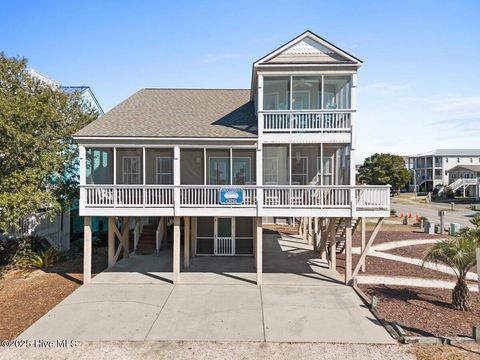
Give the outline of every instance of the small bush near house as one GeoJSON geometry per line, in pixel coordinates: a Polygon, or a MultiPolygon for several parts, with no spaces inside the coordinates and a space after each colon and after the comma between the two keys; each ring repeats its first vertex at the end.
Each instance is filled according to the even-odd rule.
{"type": "Polygon", "coordinates": [[[448,186],[447,185],[444,189],[444,197],[449,198],[447,199],[451,199],[455,198],[455,194],[452,188],[448,186]]]}
{"type": "Polygon", "coordinates": [[[397,217],[397,211],[393,209],[390,210],[390,215],[395,217],[396,215],[397,217]]]}
{"type": "Polygon", "coordinates": [[[38,268],[47,268],[64,259],[63,253],[52,246],[45,251],[42,251],[25,256],[17,260],[14,265],[19,269],[38,268]]]}
{"type": "Polygon", "coordinates": [[[13,264],[21,258],[32,255],[33,253],[41,251],[48,249],[48,242],[43,238],[33,235],[31,236],[24,236],[17,238],[10,238],[0,243],[0,267],[13,264]]]}

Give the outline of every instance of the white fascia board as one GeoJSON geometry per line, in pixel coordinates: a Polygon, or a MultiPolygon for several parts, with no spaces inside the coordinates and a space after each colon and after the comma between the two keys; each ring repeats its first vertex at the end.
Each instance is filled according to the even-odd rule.
{"type": "Polygon", "coordinates": [[[351,61],[360,65],[362,62],[358,59],[349,54],[337,47],[325,40],[307,30],[306,32],[295,38],[290,41],[271,53],[258,60],[254,64],[254,66],[260,64],[269,60],[280,54],[288,48],[308,37],[317,42],[321,45],[330,50],[341,55],[351,61]]]}
{"type": "Polygon", "coordinates": [[[195,137],[122,137],[100,136],[73,136],[73,139],[78,140],[114,140],[147,141],[194,141],[257,141],[257,137],[243,138],[238,137],[224,138],[213,138],[205,137],[207,138],[195,137]]]}
{"type": "Polygon", "coordinates": [[[268,71],[264,71],[262,70],[257,72],[258,75],[270,76],[271,75],[307,75],[305,76],[314,75],[352,75],[358,72],[355,70],[323,70],[315,71],[307,70],[307,71],[298,69],[300,70],[286,71],[287,70],[268,71]]]}

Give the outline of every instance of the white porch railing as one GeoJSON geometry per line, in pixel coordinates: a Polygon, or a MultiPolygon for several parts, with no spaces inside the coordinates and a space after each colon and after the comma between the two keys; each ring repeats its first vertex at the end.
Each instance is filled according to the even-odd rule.
{"type": "Polygon", "coordinates": [[[219,195],[219,191],[221,188],[226,186],[200,186],[188,187],[180,187],[180,207],[221,207],[232,206],[251,207],[255,207],[257,203],[256,198],[256,187],[239,186],[233,185],[228,187],[243,188],[244,192],[244,202],[240,205],[224,205],[220,204],[219,195]]]}
{"type": "Polygon", "coordinates": [[[351,118],[352,110],[290,110],[286,111],[259,111],[263,116],[263,130],[265,133],[270,132],[350,132],[351,128],[351,118]]]}
{"type": "Polygon", "coordinates": [[[173,186],[167,186],[116,185],[85,185],[85,205],[95,207],[164,207],[173,206],[173,186]]]}
{"type": "Polygon", "coordinates": [[[132,207],[159,208],[174,207],[175,203],[174,194],[174,188],[179,188],[179,196],[178,200],[179,208],[211,208],[216,207],[225,208],[232,207],[295,208],[342,209],[350,208],[357,209],[374,209],[389,210],[390,204],[390,186],[319,186],[315,185],[303,186],[294,185],[290,186],[275,185],[265,186],[251,186],[233,185],[228,187],[243,189],[244,195],[243,203],[236,205],[226,205],[220,204],[220,189],[225,186],[211,185],[197,185],[163,186],[148,185],[144,186],[138,185],[87,185],[82,187],[85,191],[85,200],[81,202],[87,208],[127,208],[132,207]],[[258,195],[262,195],[262,203],[258,202],[258,195]]]}

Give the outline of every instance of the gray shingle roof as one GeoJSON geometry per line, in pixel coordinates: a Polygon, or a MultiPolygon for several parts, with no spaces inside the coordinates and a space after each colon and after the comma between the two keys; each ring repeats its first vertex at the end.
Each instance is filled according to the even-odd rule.
{"type": "Polygon", "coordinates": [[[448,172],[452,172],[461,171],[465,169],[471,171],[476,172],[480,172],[480,165],[458,165],[453,168],[447,171],[448,172]]]}
{"type": "Polygon", "coordinates": [[[253,103],[250,99],[250,90],[226,89],[142,89],[128,98],[104,115],[77,132],[74,136],[137,137],[256,137],[257,129],[257,123],[253,103]]]}
{"type": "Polygon", "coordinates": [[[480,149],[436,149],[425,153],[413,155],[414,157],[431,156],[480,156],[480,149]]]}

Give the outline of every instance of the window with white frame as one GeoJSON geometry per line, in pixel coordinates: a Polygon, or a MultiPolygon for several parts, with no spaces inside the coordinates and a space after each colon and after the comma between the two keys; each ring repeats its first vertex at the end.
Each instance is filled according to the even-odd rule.
{"type": "Polygon", "coordinates": [[[321,185],[333,185],[334,183],[334,159],[333,155],[331,156],[323,156],[323,174],[321,174],[322,169],[321,165],[322,157],[317,157],[317,174],[319,174],[318,178],[323,180],[322,181],[321,185]]]}
{"type": "Polygon", "coordinates": [[[250,184],[252,180],[251,177],[251,159],[248,157],[233,157],[232,162],[232,166],[233,184],[237,185],[241,185],[250,184]]]}
{"type": "Polygon", "coordinates": [[[264,160],[263,168],[264,174],[264,184],[267,185],[274,185],[278,184],[278,159],[274,157],[265,157],[264,160]]]}
{"type": "Polygon", "coordinates": [[[122,161],[123,163],[122,170],[122,174],[123,184],[140,184],[140,168],[141,170],[140,161],[140,156],[124,156],[122,161]]]}
{"type": "Polygon", "coordinates": [[[172,184],[173,182],[172,169],[172,158],[170,157],[156,157],[156,184],[163,185],[172,184]]]}
{"type": "Polygon", "coordinates": [[[294,156],[291,160],[291,167],[292,171],[291,176],[291,181],[292,185],[307,185],[309,181],[308,180],[308,156],[294,156]]]}

